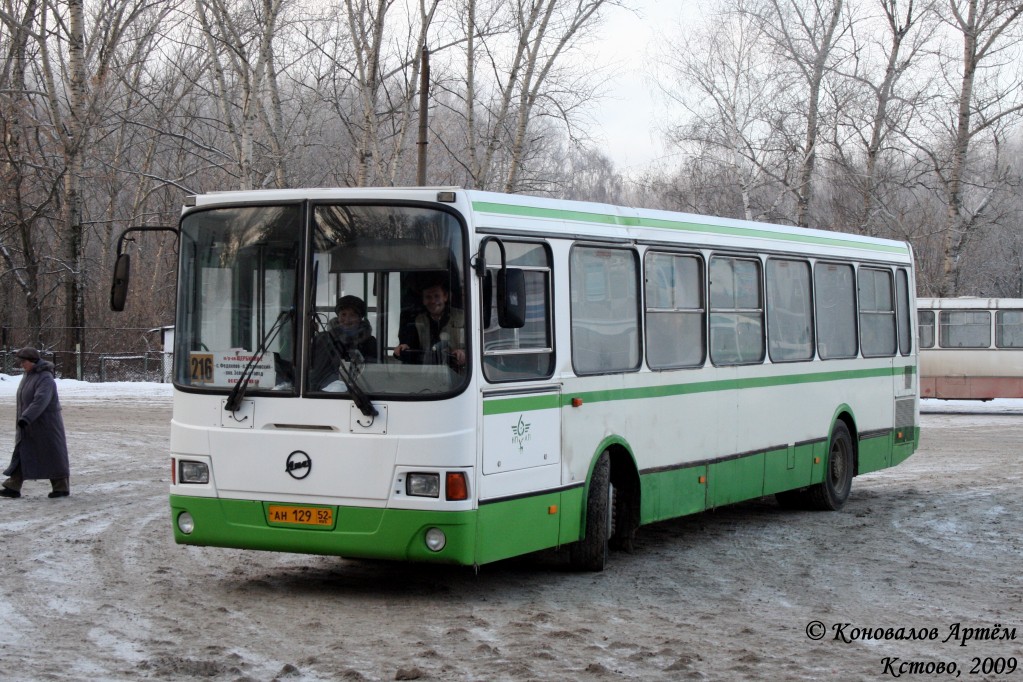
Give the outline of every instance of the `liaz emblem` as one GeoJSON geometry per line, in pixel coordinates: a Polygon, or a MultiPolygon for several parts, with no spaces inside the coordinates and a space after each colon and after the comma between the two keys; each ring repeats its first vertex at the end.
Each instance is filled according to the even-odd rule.
{"type": "Polygon", "coordinates": [[[294,451],[287,456],[285,471],[293,478],[299,480],[303,479],[308,476],[311,471],[311,459],[308,454],[302,451],[294,451]]]}
{"type": "Polygon", "coordinates": [[[518,446],[520,454],[523,451],[525,443],[531,440],[530,430],[531,424],[524,422],[522,414],[520,417],[518,423],[512,426],[512,442],[518,446]]]}

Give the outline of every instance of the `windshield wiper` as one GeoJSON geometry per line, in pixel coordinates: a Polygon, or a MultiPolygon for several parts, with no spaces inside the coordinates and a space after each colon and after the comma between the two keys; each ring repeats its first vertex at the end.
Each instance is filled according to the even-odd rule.
{"type": "Polygon", "coordinates": [[[272,343],[283,327],[285,320],[292,318],[294,308],[282,311],[274,323],[267,331],[261,339],[256,351],[242,370],[239,380],[232,389],[225,403],[224,410],[234,412],[240,408],[248,382],[256,366],[266,352],[268,345],[272,343]]]}
{"type": "MultiPolygon", "coordinates": [[[[320,322],[314,312],[312,319],[313,328],[319,328],[321,333],[326,333],[331,343],[341,358],[349,360],[349,366],[339,363],[339,371],[343,374],[342,378],[355,404],[365,416],[377,417],[379,413],[372,404],[369,398],[357,383],[356,377],[351,370],[354,362],[346,347],[337,339],[329,333],[328,329],[320,322]]],[[[316,301],[316,289],[319,280],[318,276],[319,262],[315,262],[313,269],[311,300],[316,301]]]]}
{"type": "Polygon", "coordinates": [[[357,375],[353,370],[356,364],[347,347],[337,338],[321,325],[316,325],[321,327],[321,333],[326,334],[329,341],[340,358],[347,361],[338,363],[338,370],[355,404],[365,416],[375,417],[379,414],[370,399],[359,385],[357,375]]]}

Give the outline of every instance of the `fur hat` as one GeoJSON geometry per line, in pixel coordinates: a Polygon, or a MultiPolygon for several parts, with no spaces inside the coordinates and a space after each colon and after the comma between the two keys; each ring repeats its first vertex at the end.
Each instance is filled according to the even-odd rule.
{"type": "Polygon", "coordinates": [[[37,349],[30,347],[26,347],[16,351],[16,357],[21,359],[28,360],[34,363],[38,363],[40,359],[40,355],[37,349]]]}
{"type": "Polygon", "coordinates": [[[366,317],[366,303],[360,298],[353,295],[347,295],[338,299],[335,309],[339,312],[341,309],[346,308],[355,311],[360,319],[366,317]]]}

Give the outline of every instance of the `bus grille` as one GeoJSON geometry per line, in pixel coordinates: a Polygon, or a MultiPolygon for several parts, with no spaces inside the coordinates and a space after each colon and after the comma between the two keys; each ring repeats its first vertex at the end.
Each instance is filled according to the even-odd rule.
{"type": "Polygon", "coordinates": [[[914,398],[909,398],[895,400],[895,424],[896,428],[915,427],[914,412],[914,398]]]}

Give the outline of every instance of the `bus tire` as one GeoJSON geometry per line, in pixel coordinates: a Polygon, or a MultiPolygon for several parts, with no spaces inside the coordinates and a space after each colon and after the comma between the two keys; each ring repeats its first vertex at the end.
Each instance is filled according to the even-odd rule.
{"type": "Polygon", "coordinates": [[[610,462],[608,454],[605,450],[600,456],[593,470],[587,498],[585,532],[582,538],[570,547],[570,565],[577,570],[596,572],[602,571],[607,564],[609,538],[611,530],[610,499],[611,494],[610,483],[610,462]]]}
{"type": "Polygon", "coordinates": [[[829,450],[824,480],[820,483],[805,488],[777,493],[775,497],[780,506],[789,509],[801,509],[823,511],[838,511],[844,506],[850,494],[854,470],[854,457],[853,440],[846,424],[838,420],[829,440],[829,450]]]}

